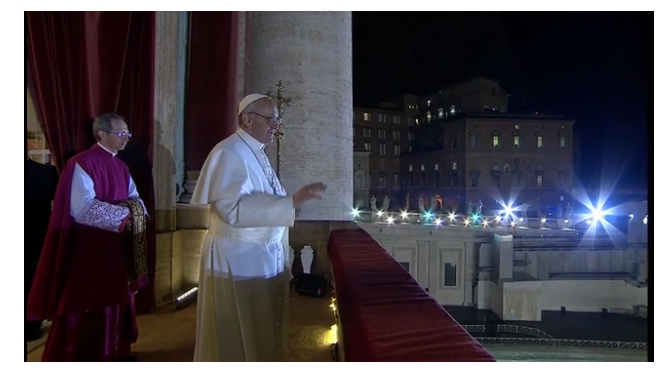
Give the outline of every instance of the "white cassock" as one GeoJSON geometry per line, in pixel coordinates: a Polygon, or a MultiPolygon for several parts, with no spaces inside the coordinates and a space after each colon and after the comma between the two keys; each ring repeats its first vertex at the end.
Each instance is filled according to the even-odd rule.
{"type": "Polygon", "coordinates": [[[288,228],[294,225],[295,215],[292,198],[288,197],[270,165],[261,143],[241,129],[215,146],[205,161],[191,200],[192,205],[210,205],[210,225],[202,251],[197,308],[197,322],[194,361],[285,361],[288,333],[289,253],[284,245],[288,243],[288,228]]]}

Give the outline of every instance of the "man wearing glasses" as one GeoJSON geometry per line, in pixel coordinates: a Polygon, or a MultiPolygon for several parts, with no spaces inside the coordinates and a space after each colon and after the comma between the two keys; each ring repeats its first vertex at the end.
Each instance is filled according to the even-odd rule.
{"type": "MultiPolygon", "coordinates": [[[[41,361],[122,361],[135,360],[130,355],[130,346],[137,338],[133,293],[148,283],[146,274],[141,267],[137,275],[128,265],[127,239],[134,239],[133,233],[144,235],[144,222],[148,217],[128,168],[117,156],[118,151],[123,150],[131,137],[126,121],[117,114],[106,114],[94,119],[93,130],[97,143],[89,149],[71,158],[64,167],[57,189],[45,242],[27,305],[28,319],[49,319],[53,321],[41,361]]],[[[139,256],[144,258],[144,249],[138,247],[134,252],[143,252],[139,256]]]]}
{"type": "Polygon", "coordinates": [[[319,199],[326,187],[321,183],[308,184],[293,195],[288,195],[278,179],[264,151],[264,147],[272,142],[281,122],[276,104],[263,94],[250,94],[240,102],[238,113],[239,129],[231,136],[217,144],[206,159],[190,203],[210,206],[210,225],[202,253],[197,310],[197,323],[194,361],[284,361],[284,336],[289,335],[284,320],[285,308],[284,289],[289,288],[289,272],[285,273],[288,245],[288,228],[294,225],[295,209],[311,199],[319,199]]]}

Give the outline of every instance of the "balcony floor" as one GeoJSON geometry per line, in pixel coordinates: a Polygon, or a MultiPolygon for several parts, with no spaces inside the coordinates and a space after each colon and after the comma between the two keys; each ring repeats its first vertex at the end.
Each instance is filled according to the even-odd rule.
{"type": "MultiPolygon", "coordinates": [[[[188,362],[193,360],[195,333],[196,306],[193,304],[181,310],[175,310],[173,304],[156,309],[152,314],[138,316],[138,323],[140,336],[136,344],[132,347],[132,351],[141,362],[188,362]]],[[[331,345],[327,342],[329,330],[333,322],[333,313],[330,307],[331,299],[327,298],[323,299],[300,296],[292,290],[290,300],[290,356],[289,361],[298,362],[321,362],[332,361],[331,345]]],[[[44,347],[43,344],[27,354],[27,362],[40,362],[44,347]]],[[[28,348],[34,347],[35,343],[29,343],[28,348]]]]}

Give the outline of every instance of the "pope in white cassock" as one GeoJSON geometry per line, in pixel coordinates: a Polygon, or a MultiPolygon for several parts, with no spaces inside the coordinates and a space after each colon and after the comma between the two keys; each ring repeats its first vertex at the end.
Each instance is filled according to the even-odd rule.
{"type": "Polygon", "coordinates": [[[264,147],[272,142],[281,121],[276,104],[263,94],[250,94],[241,101],[238,109],[239,129],[229,137],[216,145],[205,161],[190,203],[210,206],[210,222],[202,253],[198,295],[196,340],[194,361],[284,361],[287,327],[285,292],[289,287],[289,272],[285,274],[285,264],[288,257],[287,232],[294,225],[295,210],[308,200],[317,199],[326,188],[321,182],[307,185],[293,195],[288,195],[279,181],[264,151],[264,147]]]}

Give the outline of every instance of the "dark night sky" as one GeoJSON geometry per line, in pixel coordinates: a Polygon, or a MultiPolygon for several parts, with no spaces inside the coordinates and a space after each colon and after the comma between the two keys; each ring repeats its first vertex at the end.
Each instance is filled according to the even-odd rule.
{"type": "Polygon", "coordinates": [[[575,12],[353,12],[354,101],[356,105],[373,105],[386,95],[405,91],[415,94],[438,90],[444,86],[478,74],[498,79],[511,94],[510,111],[538,111],[542,113],[561,115],[577,120],[577,129],[582,132],[582,152],[584,179],[613,181],[620,173],[621,182],[627,184],[647,183],[648,161],[649,115],[652,102],[652,13],[605,12],[601,13],[575,12]]]}

